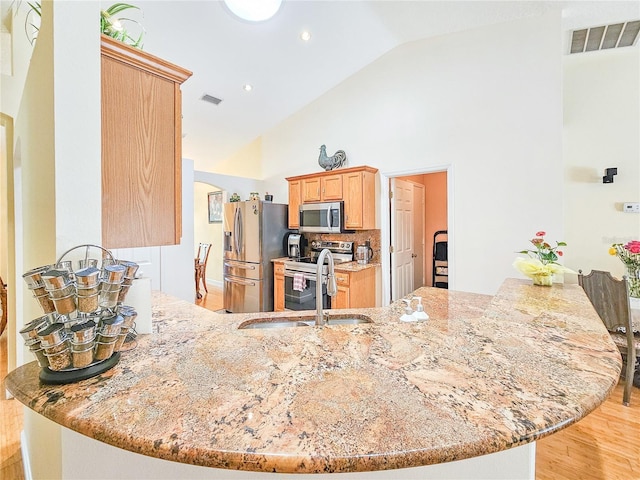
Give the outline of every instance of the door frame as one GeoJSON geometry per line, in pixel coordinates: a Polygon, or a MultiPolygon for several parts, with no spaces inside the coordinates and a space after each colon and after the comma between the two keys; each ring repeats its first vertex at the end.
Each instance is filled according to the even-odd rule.
{"type": "Polygon", "coordinates": [[[455,242],[454,205],[453,193],[454,189],[454,166],[450,164],[445,164],[398,171],[399,170],[380,171],[380,214],[381,236],[382,300],[383,307],[391,303],[391,264],[389,247],[391,243],[391,220],[390,209],[391,205],[390,192],[390,178],[401,177],[441,172],[447,172],[447,213],[448,245],[449,289],[455,289],[456,280],[455,275],[455,242]]]}

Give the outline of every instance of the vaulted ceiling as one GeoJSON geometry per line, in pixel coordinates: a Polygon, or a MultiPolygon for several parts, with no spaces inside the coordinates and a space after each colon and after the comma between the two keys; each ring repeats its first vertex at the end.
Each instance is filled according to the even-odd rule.
{"type": "Polygon", "coordinates": [[[640,1],[461,1],[347,0],[325,1],[285,0],[273,19],[258,23],[249,23],[234,16],[220,0],[180,1],[133,0],[144,12],[137,17],[144,25],[146,32],[144,47],[146,51],[193,71],[193,75],[183,86],[183,156],[195,160],[196,169],[214,171],[216,163],[223,160],[388,51],[405,42],[542,14],[552,9],[561,9],[568,53],[571,30],[640,18],[640,1]],[[223,101],[216,105],[200,100],[205,93],[223,101]],[[303,30],[310,31],[311,37],[307,43],[299,37],[303,30]],[[243,89],[245,83],[254,86],[250,93],[243,89]]]}

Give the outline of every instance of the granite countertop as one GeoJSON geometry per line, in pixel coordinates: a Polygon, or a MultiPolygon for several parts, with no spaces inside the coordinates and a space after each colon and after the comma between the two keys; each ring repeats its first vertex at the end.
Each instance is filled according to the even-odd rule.
{"type": "Polygon", "coordinates": [[[38,379],[39,369],[34,361],[15,370],[5,378],[5,387],[27,407],[68,428],[126,450],[183,463],[241,470],[289,472],[348,472],[401,468],[453,461],[494,452],[529,443],[576,422],[603,402],[617,383],[621,367],[620,355],[579,285],[531,286],[530,281],[507,279],[495,297],[423,287],[412,294],[422,297],[430,321],[418,323],[401,323],[402,304],[350,311],[372,317],[373,324],[238,330],[240,323],[266,317],[277,319],[293,312],[262,314],[217,314],[158,292],[153,295],[154,334],[140,336],[137,349],[124,353],[116,367],[94,378],[62,386],[42,385],[38,379]]]}
{"type": "MultiPolygon", "coordinates": [[[[356,260],[351,262],[335,263],[334,268],[335,271],[352,272],[356,272],[372,268],[377,268],[381,266],[381,264],[376,262],[371,262],[367,264],[359,264],[356,260]]],[[[282,257],[273,259],[272,260],[273,263],[282,263],[290,259],[288,257],[282,257]]]]}

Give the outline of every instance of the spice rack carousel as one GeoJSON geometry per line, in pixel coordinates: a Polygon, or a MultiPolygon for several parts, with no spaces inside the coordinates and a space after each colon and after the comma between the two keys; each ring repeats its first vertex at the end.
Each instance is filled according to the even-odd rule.
{"type": "Polygon", "coordinates": [[[82,244],[67,250],[54,264],[37,267],[23,274],[23,278],[45,314],[28,323],[20,332],[27,346],[34,355],[41,369],[39,377],[42,382],[48,384],[61,384],[72,383],[96,376],[110,369],[118,363],[122,346],[134,323],[137,313],[133,307],[122,305],[135,277],[138,265],[131,261],[116,260],[110,251],[98,245],[82,244]],[[91,253],[97,250],[100,254],[93,258],[91,253]]]}

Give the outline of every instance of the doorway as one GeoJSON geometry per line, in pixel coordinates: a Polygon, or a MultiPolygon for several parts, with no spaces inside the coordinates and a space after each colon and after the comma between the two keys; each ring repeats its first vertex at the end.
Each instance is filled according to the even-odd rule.
{"type": "MultiPolygon", "coordinates": [[[[381,258],[383,271],[388,273],[383,278],[383,305],[400,298],[421,286],[432,286],[434,235],[437,231],[445,230],[449,231],[448,240],[452,240],[451,223],[449,219],[451,210],[449,193],[452,179],[451,165],[422,171],[381,173],[381,196],[389,200],[388,207],[384,204],[381,212],[382,228],[381,234],[383,244],[390,245],[389,253],[381,258]]],[[[449,279],[449,285],[453,284],[453,279],[449,279]]]]}

